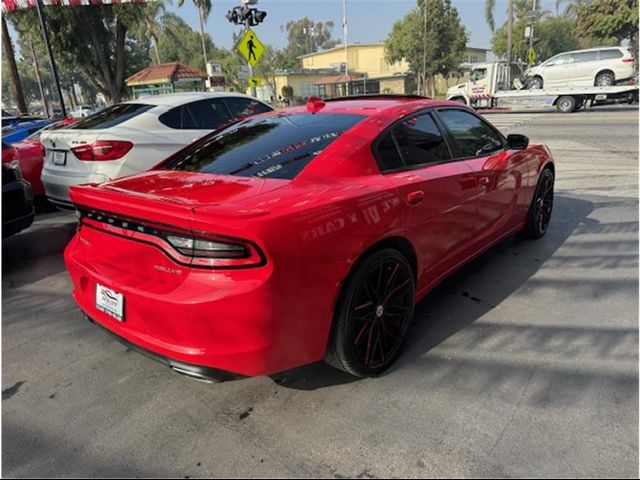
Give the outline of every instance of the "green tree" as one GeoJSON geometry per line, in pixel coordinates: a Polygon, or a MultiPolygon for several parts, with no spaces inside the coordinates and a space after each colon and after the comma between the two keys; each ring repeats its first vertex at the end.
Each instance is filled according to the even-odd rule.
{"type": "MultiPolygon", "coordinates": [[[[565,16],[551,16],[540,20],[535,23],[535,39],[534,47],[538,60],[544,60],[562,52],[581,48],[580,42],[573,29],[573,22],[565,16]]],[[[529,48],[529,41],[524,39],[525,29],[530,23],[528,19],[521,18],[514,21],[513,34],[512,57],[521,61],[526,61],[529,48]]],[[[507,29],[506,24],[495,31],[492,41],[493,52],[500,57],[505,56],[507,51],[507,29]]]]}
{"type": "Polygon", "coordinates": [[[306,17],[301,19],[288,22],[281,26],[281,30],[287,34],[288,43],[278,58],[280,68],[287,69],[295,69],[300,67],[300,63],[299,56],[323,50],[332,48],[336,45],[336,41],[332,37],[332,32],[334,25],[333,21],[319,22],[315,22],[306,17]]]}
{"type": "Polygon", "coordinates": [[[431,96],[435,96],[435,75],[447,75],[452,70],[456,69],[463,60],[467,39],[467,33],[461,22],[456,8],[451,6],[451,0],[420,0],[417,8],[410,12],[402,19],[395,23],[385,42],[385,54],[387,62],[392,63],[404,60],[408,62],[412,70],[417,73],[419,88],[419,93],[425,94],[430,91],[431,96]]]}
{"type": "Polygon", "coordinates": [[[639,30],[638,19],[639,13],[638,0],[582,0],[574,3],[570,11],[576,18],[575,32],[581,39],[597,43],[603,43],[619,45],[626,40],[630,42],[631,50],[638,59],[638,34],[639,30]]]}
{"type": "Polygon", "coordinates": [[[150,40],[155,54],[155,59],[158,64],[162,63],[158,47],[158,39],[162,25],[162,21],[163,17],[166,13],[166,9],[162,1],[158,0],[159,1],[150,2],[145,5],[142,21],[144,36],[150,40]]]}
{"type": "Polygon", "coordinates": [[[3,16],[1,20],[2,24],[2,46],[4,57],[3,67],[5,63],[7,66],[6,75],[2,78],[11,77],[11,87],[16,105],[19,113],[22,114],[27,114],[27,106],[19,73],[16,62],[12,43],[9,35],[7,22],[5,17],[3,16]]]}
{"type": "MultiPolygon", "coordinates": [[[[194,4],[198,10],[201,34],[201,39],[202,49],[204,64],[206,64],[208,60],[207,53],[207,48],[205,39],[204,24],[208,17],[210,13],[212,8],[212,4],[211,0],[192,0],[194,4]]],[[[178,6],[181,7],[184,5],[184,0],[178,0],[178,6]]]]}
{"type": "MultiPolygon", "coordinates": [[[[91,82],[111,103],[119,103],[124,93],[124,79],[147,64],[149,43],[147,39],[136,39],[131,32],[140,24],[143,15],[145,4],[128,3],[119,5],[100,5],[46,8],[47,19],[52,38],[51,46],[62,71],[67,68],[82,72],[91,82]]],[[[13,11],[7,15],[20,35],[32,40],[34,44],[43,43],[35,9],[26,9],[13,11]]]]}

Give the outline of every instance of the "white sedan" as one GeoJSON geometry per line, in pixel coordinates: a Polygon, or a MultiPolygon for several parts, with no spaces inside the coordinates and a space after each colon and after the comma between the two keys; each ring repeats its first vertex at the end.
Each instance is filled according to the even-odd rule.
{"type": "Polygon", "coordinates": [[[195,92],[156,96],[118,104],[107,108],[64,129],[44,131],[40,139],[45,151],[42,180],[47,198],[57,206],[72,208],[68,193],[70,186],[87,183],[100,183],[112,179],[146,171],[186,145],[225,124],[245,116],[271,111],[271,107],[249,96],[235,93],[215,93],[195,92]]]}

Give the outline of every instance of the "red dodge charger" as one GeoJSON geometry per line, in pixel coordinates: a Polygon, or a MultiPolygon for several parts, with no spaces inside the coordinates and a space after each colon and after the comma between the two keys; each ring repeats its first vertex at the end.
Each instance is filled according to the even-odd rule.
{"type": "Polygon", "coordinates": [[[504,238],[519,232],[536,239],[547,231],[553,206],[554,165],[547,147],[530,144],[524,135],[504,135],[472,110],[455,102],[382,95],[326,101],[311,98],[307,105],[254,116],[214,132],[168,158],[146,173],[104,183],[71,188],[71,196],[80,217],[78,232],[65,250],[65,261],[74,284],[74,297],[88,318],[126,344],[193,378],[210,379],[269,374],[324,359],[334,366],[356,376],[378,375],[393,363],[401,348],[416,304],[445,277],[504,238]]]}

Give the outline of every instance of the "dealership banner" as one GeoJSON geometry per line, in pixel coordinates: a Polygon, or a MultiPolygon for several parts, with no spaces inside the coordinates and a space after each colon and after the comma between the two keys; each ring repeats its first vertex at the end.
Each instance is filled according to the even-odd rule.
{"type": "MultiPolygon", "coordinates": [[[[46,6],[91,6],[115,4],[130,3],[142,3],[155,0],[42,0],[42,4],[46,6]]],[[[2,0],[2,13],[9,12],[18,9],[31,8],[36,6],[36,0],[2,0]]]]}

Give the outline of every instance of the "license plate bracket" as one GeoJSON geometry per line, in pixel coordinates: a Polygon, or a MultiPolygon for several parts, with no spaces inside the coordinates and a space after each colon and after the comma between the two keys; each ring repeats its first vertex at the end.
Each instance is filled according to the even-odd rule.
{"type": "Polygon", "coordinates": [[[102,285],[96,283],[96,289],[95,304],[97,309],[121,322],[125,322],[124,311],[124,295],[102,285]]]}
{"type": "Polygon", "coordinates": [[[55,165],[62,166],[66,165],[66,151],[54,151],[52,152],[52,156],[53,164],[55,165]]]}

